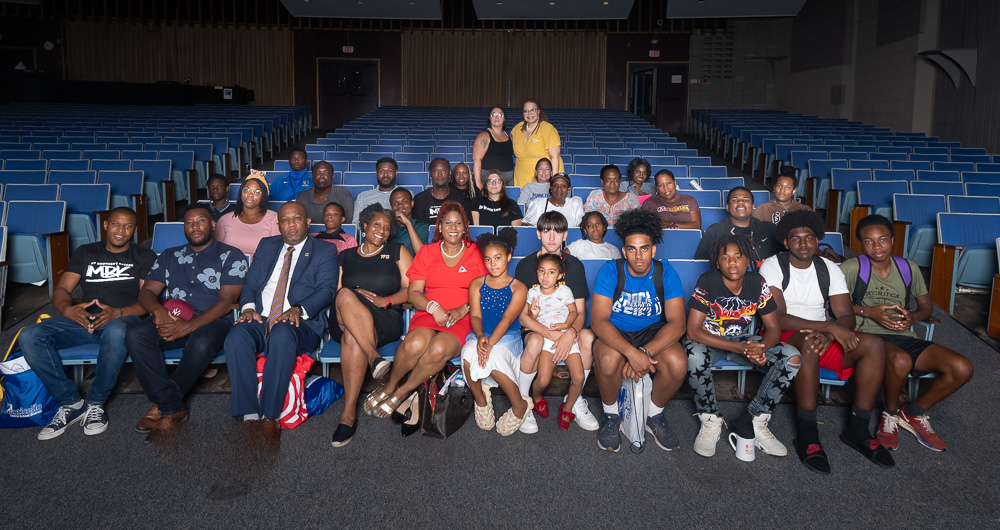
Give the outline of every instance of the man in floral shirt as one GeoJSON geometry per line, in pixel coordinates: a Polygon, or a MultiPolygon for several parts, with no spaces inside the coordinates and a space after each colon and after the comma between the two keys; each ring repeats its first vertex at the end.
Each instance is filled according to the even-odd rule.
{"type": "Polygon", "coordinates": [[[233,323],[231,306],[238,300],[248,267],[244,254],[236,248],[214,239],[214,224],[211,213],[204,204],[193,204],[183,215],[184,231],[188,244],[167,249],[159,255],[139,294],[139,303],[151,316],[128,331],[125,342],[134,364],[137,377],[153,406],[136,426],[136,431],[152,435],[167,433],[189,417],[183,399],[213,358],[217,356],[233,323]],[[167,298],[182,300],[191,306],[193,313],[189,319],[164,307],[167,298]],[[180,364],[172,374],[167,374],[163,351],[183,348],[180,364]]]}

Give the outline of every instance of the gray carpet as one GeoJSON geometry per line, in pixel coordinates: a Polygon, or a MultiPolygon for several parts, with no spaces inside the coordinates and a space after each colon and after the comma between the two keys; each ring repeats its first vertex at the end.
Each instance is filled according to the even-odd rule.
{"type": "MultiPolygon", "coordinates": [[[[191,418],[173,444],[148,445],[131,428],[149,405],[142,395],[116,395],[108,405],[111,427],[102,435],[87,438],[77,426],[50,442],[37,442],[35,428],[0,433],[7,502],[0,504],[0,514],[7,527],[246,527],[309,526],[394,528],[422,524],[511,527],[683,526],[696,527],[834,526],[843,524],[896,527],[997,527],[998,465],[989,447],[1000,425],[996,415],[978,413],[997,400],[997,354],[953,320],[945,318],[937,333],[938,341],[971,357],[977,375],[963,390],[933,410],[933,422],[952,448],[939,454],[919,446],[913,437],[903,432],[895,470],[878,469],[838,441],[846,408],[820,407],[820,431],[834,471],[830,476],[814,475],[793,457],[777,458],[760,454],[754,463],[738,462],[724,440],[714,458],[699,457],[690,448],[697,429],[690,400],[670,402],[667,414],[682,440],[682,448],[669,454],[650,443],[641,454],[601,452],[594,435],[573,426],[568,433],[559,430],[553,417],[542,421],[539,434],[504,437],[477,429],[472,420],[451,439],[400,438],[397,425],[363,416],[354,442],[338,450],[329,445],[342,401],[335,403],[328,412],[283,435],[281,450],[273,457],[254,456],[238,440],[235,421],[227,417],[229,396],[200,394],[190,398],[191,418]]],[[[772,430],[790,447],[794,409],[783,404],[776,413],[772,430]]],[[[741,403],[722,403],[724,413],[729,417],[740,412],[741,403]]],[[[505,400],[497,398],[497,408],[502,414],[505,400]]]]}

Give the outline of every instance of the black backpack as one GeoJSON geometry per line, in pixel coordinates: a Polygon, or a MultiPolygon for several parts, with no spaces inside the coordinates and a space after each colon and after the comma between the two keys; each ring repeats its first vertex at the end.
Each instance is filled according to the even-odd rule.
{"type": "MultiPolygon", "coordinates": [[[[660,320],[666,323],[666,317],[665,312],[662,307],[664,301],[664,289],[662,276],[663,274],[663,263],[659,260],[653,260],[653,278],[656,294],[661,305],[661,315],[660,320]]],[[[617,301],[623,292],[626,280],[626,259],[615,259],[617,270],[617,282],[612,301],[617,301]]]]}
{"type": "MultiPolygon", "coordinates": [[[[824,299],[824,307],[829,311],[829,294],[830,280],[829,271],[822,257],[815,255],[812,258],[813,265],[816,272],[819,287],[824,299]]],[[[783,275],[781,290],[784,295],[790,280],[790,264],[788,251],[777,253],[777,260],[783,275]]]]}

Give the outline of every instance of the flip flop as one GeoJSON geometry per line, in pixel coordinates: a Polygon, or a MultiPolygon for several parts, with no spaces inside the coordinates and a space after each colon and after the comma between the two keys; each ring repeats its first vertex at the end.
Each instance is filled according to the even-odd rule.
{"type": "Polygon", "coordinates": [[[844,434],[840,434],[840,438],[843,443],[860,453],[873,463],[884,468],[892,468],[896,466],[890,450],[886,449],[876,438],[868,438],[861,444],[857,444],[848,439],[844,434]]]}
{"type": "Polygon", "coordinates": [[[364,401],[364,412],[368,415],[373,415],[380,402],[389,397],[383,390],[383,385],[381,385],[377,388],[366,397],[364,401]]]}
{"type": "Polygon", "coordinates": [[[811,444],[804,447],[800,446],[798,439],[793,439],[793,445],[802,464],[810,470],[820,474],[829,474],[831,473],[828,457],[820,444],[811,444]]]}

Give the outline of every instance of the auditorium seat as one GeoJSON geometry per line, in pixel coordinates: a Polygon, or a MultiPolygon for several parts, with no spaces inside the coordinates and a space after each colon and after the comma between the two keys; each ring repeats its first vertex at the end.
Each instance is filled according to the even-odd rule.
{"type": "Polygon", "coordinates": [[[902,246],[903,250],[902,256],[914,262],[923,267],[930,267],[932,259],[933,250],[937,235],[937,213],[947,211],[945,195],[922,195],[898,193],[893,196],[893,208],[894,214],[893,221],[900,223],[903,236],[902,246]]]}

